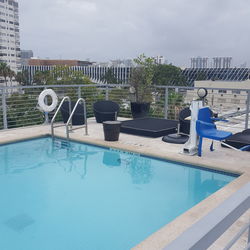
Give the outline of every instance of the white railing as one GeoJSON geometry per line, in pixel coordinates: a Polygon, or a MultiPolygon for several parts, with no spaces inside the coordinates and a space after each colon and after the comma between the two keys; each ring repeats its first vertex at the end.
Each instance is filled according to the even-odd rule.
{"type": "MultiPolygon", "coordinates": [[[[99,100],[111,100],[117,102],[120,106],[120,111],[119,116],[126,117],[131,117],[130,105],[131,97],[129,90],[129,85],[107,84],[93,84],[89,85],[54,85],[32,86],[26,86],[0,87],[0,129],[6,129],[41,124],[50,121],[53,116],[53,113],[46,117],[37,107],[37,100],[40,92],[46,88],[52,88],[57,94],[60,100],[65,96],[69,96],[73,102],[82,97],[86,100],[87,117],[93,117],[93,103],[99,100]]],[[[220,89],[212,88],[208,90],[207,103],[213,111],[219,113],[219,116],[225,116],[230,122],[222,125],[237,130],[242,130],[249,127],[249,120],[250,90],[240,89],[220,89]]],[[[152,97],[150,116],[155,117],[171,119],[178,119],[179,112],[183,107],[188,106],[193,99],[197,97],[196,88],[177,86],[152,86],[152,97]]]]}

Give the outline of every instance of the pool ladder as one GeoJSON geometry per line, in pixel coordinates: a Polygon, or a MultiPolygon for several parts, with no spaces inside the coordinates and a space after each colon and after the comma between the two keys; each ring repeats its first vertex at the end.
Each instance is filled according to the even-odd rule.
{"type": "Polygon", "coordinates": [[[76,129],[85,128],[85,135],[88,135],[88,128],[86,110],[86,103],[84,99],[83,98],[79,98],[76,103],[73,109],[73,111],[72,108],[71,101],[70,97],[66,96],[67,97],[64,97],[60,103],[51,121],[51,131],[52,139],[54,136],[54,128],[65,126],[66,128],[66,135],[68,140],[69,138],[69,133],[76,129]],[[55,126],[54,124],[56,117],[58,114],[62,106],[65,101],[68,101],[69,107],[69,114],[70,114],[66,124],[61,125],[57,125],[55,126]],[[72,119],[77,107],[79,103],[82,103],[84,108],[84,125],[73,128],[72,123],[72,119]],[[72,111],[71,113],[71,109],[72,111]]]}

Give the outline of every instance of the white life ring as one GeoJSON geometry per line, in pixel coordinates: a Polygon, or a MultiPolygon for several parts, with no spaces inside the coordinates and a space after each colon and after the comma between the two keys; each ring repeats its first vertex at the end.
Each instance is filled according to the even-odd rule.
{"type": "Polygon", "coordinates": [[[41,109],[45,112],[49,112],[53,111],[56,107],[58,103],[58,98],[55,92],[51,89],[47,89],[43,91],[42,91],[39,96],[38,101],[38,103],[41,109]],[[52,100],[52,104],[51,105],[47,105],[45,102],[45,100],[46,96],[50,96],[52,100]]]}

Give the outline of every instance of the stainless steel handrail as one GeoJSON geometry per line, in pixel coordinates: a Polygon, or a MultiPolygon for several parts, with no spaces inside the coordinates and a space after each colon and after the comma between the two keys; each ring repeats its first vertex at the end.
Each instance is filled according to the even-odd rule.
{"type": "Polygon", "coordinates": [[[70,115],[68,120],[66,124],[66,129],[67,139],[69,139],[69,125],[71,124],[72,127],[72,118],[79,103],[82,102],[84,107],[84,120],[85,124],[82,126],[75,128],[71,128],[71,131],[82,128],[85,128],[85,135],[88,135],[88,126],[87,122],[86,107],[86,103],[84,99],[83,98],[79,98],[76,103],[73,110],[70,115]]]}
{"type": "MultiPolygon", "coordinates": [[[[69,114],[71,114],[71,101],[70,97],[66,96],[67,97],[64,97],[60,103],[60,104],[57,109],[51,121],[51,134],[53,138],[54,136],[54,128],[57,127],[66,126],[65,124],[61,125],[54,126],[54,122],[58,113],[62,106],[65,101],[68,100],[69,106],[69,114]]],[[[72,122],[71,124],[71,129],[72,127],[72,122]]]]}

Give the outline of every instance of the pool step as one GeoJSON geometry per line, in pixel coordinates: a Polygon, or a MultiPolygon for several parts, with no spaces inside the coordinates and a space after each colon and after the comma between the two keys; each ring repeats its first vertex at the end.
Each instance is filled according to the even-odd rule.
{"type": "Polygon", "coordinates": [[[53,147],[56,149],[66,149],[70,148],[70,143],[69,141],[59,140],[54,139],[53,142],[53,147]]]}

